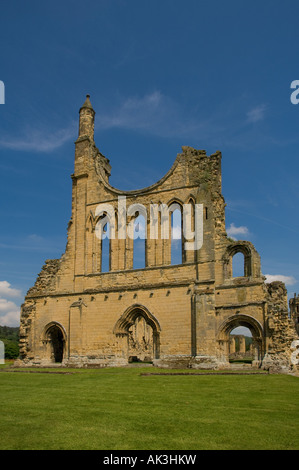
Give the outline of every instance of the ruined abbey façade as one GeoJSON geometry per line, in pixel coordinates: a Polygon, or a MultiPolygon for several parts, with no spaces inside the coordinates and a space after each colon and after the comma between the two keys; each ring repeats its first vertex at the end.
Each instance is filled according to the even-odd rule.
{"type": "Polygon", "coordinates": [[[251,242],[231,240],[227,235],[225,225],[225,205],[221,185],[221,152],[209,156],[202,150],[184,147],[167,174],[154,185],[134,191],[123,191],[110,186],[109,181],[111,167],[108,159],[100,153],[94,142],[94,124],[95,114],[88,95],[79,112],[79,136],[75,143],[75,163],[72,178],[72,214],[68,226],[68,239],[65,252],[60,259],[47,260],[34,285],[28,292],[21,310],[20,341],[20,364],[24,366],[39,366],[60,365],[80,367],[124,366],[133,360],[148,361],[159,367],[179,367],[215,369],[229,368],[230,332],[239,325],[249,328],[252,335],[253,366],[276,371],[289,372],[297,368],[293,360],[298,338],[293,320],[289,315],[286,288],[282,282],[266,283],[261,271],[260,257],[251,242]],[[241,276],[233,277],[233,257],[239,253],[244,257],[244,269],[241,276]],[[181,236],[174,240],[172,222],[174,211],[180,212],[181,236]],[[144,241],[138,245],[134,234],[138,230],[135,221],[144,218],[144,241]],[[133,260],[138,250],[142,253],[143,265],[136,267],[133,260]],[[174,260],[172,247],[179,244],[179,258],[174,260]],[[193,240],[187,239],[184,224],[188,223],[193,240]],[[188,222],[182,215],[183,209],[188,207],[188,222]]]}

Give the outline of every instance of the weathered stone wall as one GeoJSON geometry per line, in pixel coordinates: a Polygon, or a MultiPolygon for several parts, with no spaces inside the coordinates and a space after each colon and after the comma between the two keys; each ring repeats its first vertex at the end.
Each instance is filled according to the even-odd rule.
{"type": "Polygon", "coordinates": [[[266,285],[268,295],[267,310],[267,317],[266,321],[268,337],[268,347],[267,354],[264,360],[264,367],[269,368],[274,372],[280,372],[294,370],[294,365],[291,361],[290,353],[293,341],[298,340],[293,320],[291,318],[287,306],[287,291],[284,284],[280,281],[276,281],[266,285]]]}
{"type": "Polygon", "coordinates": [[[299,295],[295,295],[297,294],[295,293],[293,298],[291,298],[289,302],[291,318],[295,326],[296,331],[299,337],[299,295]]]}
{"type": "Polygon", "coordinates": [[[125,365],[133,357],[138,360],[151,359],[156,366],[164,367],[229,368],[229,333],[237,326],[245,326],[251,329],[254,343],[254,365],[268,367],[281,364],[283,370],[287,370],[290,353],[291,330],[287,317],[287,306],[284,287],[268,287],[261,273],[260,258],[253,245],[246,241],[233,241],[227,237],[225,227],[225,204],[221,187],[221,155],[219,151],[209,156],[205,151],[184,147],[167,174],[152,186],[134,191],[122,191],[109,185],[111,169],[109,160],[99,152],[94,142],[94,113],[88,96],[80,111],[79,135],[75,145],[75,160],[72,193],[72,213],[68,228],[68,238],[65,252],[60,260],[47,260],[35,284],[27,293],[21,314],[21,364],[56,364],[83,366],[125,365]],[[189,204],[191,208],[191,226],[195,229],[195,206],[203,205],[203,244],[199,249],[185,250],[182,242],[182,262],[174,266],[171,257],[171,238],[163,239],[161,228],[161,210],[158,214],[156,238],[150,237],[150,216],[153,205],[169,207],[175,203],[182,210],[184,204],[189,204]],[[122,239],[120,235],[123,229],[129,230],[137,214],[126,214],[125,224],[119,227],[118,216],[125,210],[119,198],[126,198],[126,211],[131,204],[139,203],[146,210],[146,236],[144,268],[134,269],[134,241],[129,237],[122,239]],[[108,272],[101,272],[104,245],[96,232],[104,214],[98,215],[98,204],[109,203],[110,229],[115,214],[115,239],[110,240],[109,256],[110,264],[108,272]],[[232,260],[236,252],[244,255],[244,275],[233,279],[232,260]]]}
{"type": "Polygon", "coordinates": [[[34,286],[28,290],[27,295],[42,294],[53,291],[54,292],[56,287],[55,283],[56,277],[60,264],[60,259],[55,259],[53,260],[46,260],[45,264],[42,269],[38,276],[34,286]]]}

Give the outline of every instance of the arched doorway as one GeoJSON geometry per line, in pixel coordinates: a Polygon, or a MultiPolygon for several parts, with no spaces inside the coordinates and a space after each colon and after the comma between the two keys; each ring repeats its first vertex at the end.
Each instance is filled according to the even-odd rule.
{"type": "Polygon", "coordinates": [[[125,311],[115,325],[114,332],[117,337],[125,339],[122,343],[122,352],[129,362],[151,362],[155,359],[159,358],[160,344],[160,326],[157,320],[144,306],[138,305],[134,305],[125,311]]]}
{"type": "Polygon", "coordinates": [[[43,341],[46,346],[46,354],[50,361],[54,363],[62,363],[64,358],[65,348],[65,333],[62,327],[57,323],[54,322],[50,324],[45,328],[44,340],[43,341]]]}
{"type": "Polygon", "coordinates": [[[230,363],[245,364],[251,364],[254,358],[254,344],[251,331],[248,327],[240,326],[230,331],[229,342],[229,359],[230,363]]]}
{"type": "MultiPolygon", "coordinates": [[[[256,367],[261,365],[265,352],[264,335],[262,326],[256,319],[248,315],[237,314],[225,320],[219,329],[218,338],[219,348],[222,362],[229,362],[230,356],[233,350],[233,346],[231,340],[231,333],[240,327],[248,329],[252,337],[251,345],[252,365],[256,367]]],[[[242,338],[239,339],[243,341],[242,338]]]]}

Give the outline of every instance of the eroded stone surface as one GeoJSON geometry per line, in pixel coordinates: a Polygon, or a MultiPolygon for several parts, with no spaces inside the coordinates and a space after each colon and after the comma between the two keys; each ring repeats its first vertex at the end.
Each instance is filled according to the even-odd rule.
{"type": "MultiPolygon", "coordinates": [[[[95,113],[88,98],[80,110],[79,135],[76,143],[72,195],[72,214],[68,226],[68,239],[65,252],[60,260],[47,260],[33,287],[27,293],[21,314],[21,335],[20,344],[22,365],[60,365],[84,367],[126,366],[130,360],[148,360],[160,367],[183,367],[199,369],[229,369],[230,332],[239,325],[250,328],[253,338],[254,366],[281,372],[295,372],[293,343],[297,338],[293,320],[289,318],[285,285],[281,283],[266,284],[261,271],[260,257],[252,243],[245,241],[235,241],[227,237],[225,226],[225,203],[221,187],[221,154],[219,150],[210,156],[204,151],[184,146],[167,174],[152,186],[134,191],[120,191],[109,184],[111,169],[109,160],[97,149],[94,140],[94,123],[95,113]],[[176,203],[182,209],[184,204],[192,205],[191,227],[195,227],[194,208],[196,204],[203,204],[203,246],[197,250],[182,250],[181,262],[173,266],[171,256],[171,239],[162,239],[160,229],[157,238],[150,238],[149,218],[151,207],[176,203]],[[104,243],[96,236],[101,219],[96,210],[99,204],[109,203],[117,217],[120,210],[119,197],[126,197],[126,207],[138,203],[145,207],[147,215],[147,235],[144,268],[133,269],[135,242],[128,237],[121,239],[120,234],[123,227],[116,225],[116,238],[109,242],[109,272],[102,272],[102,263],[105,253],[104,243]],[[237,278],[233,277],[232,259],[238,252],[244,255],[244,275],[237,278]]],[[[127,230],[138,212],[126,217],[127,230]]]]}

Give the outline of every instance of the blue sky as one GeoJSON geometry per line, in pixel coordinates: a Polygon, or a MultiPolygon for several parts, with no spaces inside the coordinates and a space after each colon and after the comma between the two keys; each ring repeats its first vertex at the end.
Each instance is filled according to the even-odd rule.
{"type": "Polygon", "coordinates": [[[184,144],[206,150],[208,154],[221,150],[227,228],[231,236],[252,241],[261,256],[263,274],[285,278],[290,296],[299,291],[299,255],[298,244],[299,106],[291,103],[291,82],[299,79],[298,54],[298,24],[299,4],[297,0],[272,1],[212,0],[94,0],[63,0],[50,2],[14,0],[0,3],[0,79],[5,85],[5,104],[0,104],[0,217],[0,324],[18,325],[19,308],[28,289],[32,286],[46,259],[59,258],[65,249],[67,224],[71,214],[71,175],[73,171],[74,145],[78,131],[78,112],[88,92],[96,114],[95,141],[101,152],[109,159],[112,166],[111,184],[121,189],[136,189],[154,183],[167,172],[184,144]]]}

